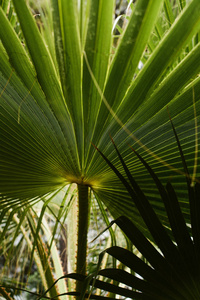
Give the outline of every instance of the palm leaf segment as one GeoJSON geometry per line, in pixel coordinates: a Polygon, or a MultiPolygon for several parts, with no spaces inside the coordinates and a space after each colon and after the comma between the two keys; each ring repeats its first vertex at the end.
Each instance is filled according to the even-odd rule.
{"type": "MultiPolygon", "coordinates": [[[[137,0],[125,29],[113,51],[112,44],[112,35],[114,0],[106,1],[80,1],[78,6],[77,1],[51,0],[53,17],[48,15],[47,23],[43,23],[40,31],[24,0],[12,0],[19,21],[23,38],[22,42],[5,13],[5,6],[0,8],[0,158],[0,177],[1,209],[21,205],[24,201],[36,199],[71,182],[89,186],[98,198],[102,199],[115,217],[124,214],[135,217],[136,222],[142,227],[137,208],[133,207],[127,192],[94,148],[91,142],[104,151],[110,160],[120,164],[109,137],[109,132],[114,137],[127,164],[144,187],[144,191],[154,200],[153,204],[163,222],[167,222],[162,204],[155,196],[155,190],[142,165],[130,157],[125,141],[129,141],[136,149],[140,149],[148,161],[152,161],[152,167],[160,172],[162,180],[170,176],[174,176],[174,171],[157,161],[156,156],[174,168],[179,170],[178,155],[175,149],[175,141],[169,123],[166,107],[168,105],[183,144],[190,167],[193,163],[195,138],[193,101],[195,97],[196,104],[196,120],[199,120],[199,105],[200,83],[198,76],[200,54],[198,40],[198,33],[200,26],[200,1],[193,0],[182,10],[179,6],[176,19],[169,1],[151,0],[137,0]],[[161,11],[167,20],[164,25],[159,17],[161,11]],[[144,64],[142,70],[138,72],[138,64],[142,60],[144,64]],[[148,44],[150,58],[146,57],[144,52],[148,44]]],[[[183,180],[181,175],[175,178],[179,185],[183,180]]],[[[188,211],[186,206],[185,212],[187,217],[188,211]]]]}

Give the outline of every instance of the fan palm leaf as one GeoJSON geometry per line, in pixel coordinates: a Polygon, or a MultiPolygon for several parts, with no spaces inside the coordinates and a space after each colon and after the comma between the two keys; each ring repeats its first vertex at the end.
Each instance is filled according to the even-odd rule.
{"type": "MultiPolygon", "coordinates": [[[[162,182],[172,176],[174,181],[180,188],[181,200],[186,219],[189,220],[188,202],[184,194],[184,172],[179,161],[179,154],[176,149],[176,142],[172,133],[166,108],[168,106],[180,137],[189,168],[193,168],[199,128],[193,129],[199,120],[200,82],[198,75],[200,68],[198,63],[200,56],[198,40],[198,33],[200,29],[200,0],[192,0],[174,10],[170,1],[152,0],[137,0],[132,7],[132,12],[113,49],[113,35],[112,31],[115,1],[77,1],[51,0],[52,17],[49,10],[43,15],[44,21],[41,30],[24,0],[12,0],[22,35],[18,35],[6,13],[5,6],[0,7],[0,164],[0,208],[3,215],[8,208],[16,209],[20,206],[36,201],[40,197],[58,189],[69,183],[77,183],[79,192],[79,202],[85,212],[89,210],[89,190],[93,191],[96,197],[106,205],[115,218],[123,214],[134,218],[141,231],[146,232],[145,226],[136,207],[132,205],[132,200],[120,181],[92,145],[104,150],[105,155],[121,169],[119,158],[113,149],[109,134],[113,136],[128,166],[144,188],[144,193],[148,194],[161,222],[168,225],[166,214],[151,178],[147,176],[142,163],[132,159],[127,149],[127,143],[132,144],[134,148],[140,149],[143,156],[159,174],[162,182]],[[142,69],[137,69],[141,60],[144,65],[142,69]],[[166,20],[160,19],[161,12],[166,20]],[[194,115],[194,100],[196,109],[194,115]]],[[[87,233],[88,218],[86,213],[82,228],[87,233]]],[[[80,209],[79,216],[84,215],[80,209]]]]}

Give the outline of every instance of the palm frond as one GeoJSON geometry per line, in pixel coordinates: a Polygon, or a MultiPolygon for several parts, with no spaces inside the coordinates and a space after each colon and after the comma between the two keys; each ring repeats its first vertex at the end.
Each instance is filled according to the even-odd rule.
{"type": "MultiPolygon", "coordinates": [[[[138,0],[129,5],[130,16],[127,16],[118,38],[113,35],[115,0],[82,1],[46,0],[44,6],[32,7],[25,0],[1,1],[0,3],[0,186],[0,218],[3,223],[3,237],[12,222],[12,216],[22,207],[32,206],[42,198],[48,201],[48,196],[72,183],[83,186],[99,199],[116,219],[122,214],[134,219],[136,224],[141,232],[151,238],[153,232],[149,232],[140,214],[141,208],[132,202],[132,195],[126,189],[118,177],[109,167],[92,145],[95,144],[124,178],[126,173],[109,137],[111,133],[125,164],[142,191],[136,191],[145,199],[147,195],[153,210],[158,217],[159,222],[170,231],[170,222],[155,181],[149,176],[143,163],[131,154],[127,143],[135,149],[157,175],[164,187],[170,177],[176,191],[186,224],[190,224],[190,211],[185,174],[167,113],[167,106],[173,120],[182,148],[189,173],[194,175],[192,181],[197,182],[200,170],[192,171],[198,163],[200,104],[199,58],[200,4],[199,0],[179,1],[138,0]]],[[[196,237],[199,224],[195,212],[192,221],[193,233],[196,237]]],[[[199,207],[195,199],[190,207],[199,207]]],[[[176,221],[172,218],[171,223],[176,221]]]]}

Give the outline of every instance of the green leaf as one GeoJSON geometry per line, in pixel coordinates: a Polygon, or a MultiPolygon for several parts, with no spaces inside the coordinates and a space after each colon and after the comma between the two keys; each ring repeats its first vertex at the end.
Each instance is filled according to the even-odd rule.
{"type": "MultiPolygon", "coordinates": [[[[183,12],[176,21],[173,26],[164,37],[158,46],[155,50],[153,54],[145,65],[141,72],[133,83],[127,95],[122,108],[119,109],[123,111],[124,107],[128,105],[130,111],[136,111],[141,104],[149,97],[161,77],[166,69],[171,64],[174,59],[188,42],[192,37],[198,31],[200,27],[200,20],[198,12],[199,10],[199,1],[192,1],[183,12]],[[185,24],[187,24],[187,29],[185,28],[185,24]]],[[[127,114],[123,116],[123,120],[127,120],[128,118],[127,114]]]]}

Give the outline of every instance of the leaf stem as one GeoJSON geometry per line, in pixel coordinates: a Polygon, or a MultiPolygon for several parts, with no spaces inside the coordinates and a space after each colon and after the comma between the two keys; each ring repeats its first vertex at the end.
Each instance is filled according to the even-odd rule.
{"type": "MultiPolygon", "coordinates": [[[[78,187],[78,209],[79,207],[78,216],[78,239],[77,246],[78,244],[77,254],[77,258],[76,273],[78,273],[84,275],[86,274],[86,266],[87,246],[87,237],[89,222],[89,188],[88,186],[83,184],[79,184],[78,187]]],[[[77,281],[77,285],[76,290],[80,292],[81,286],[81,282],[77,281]]]]}

